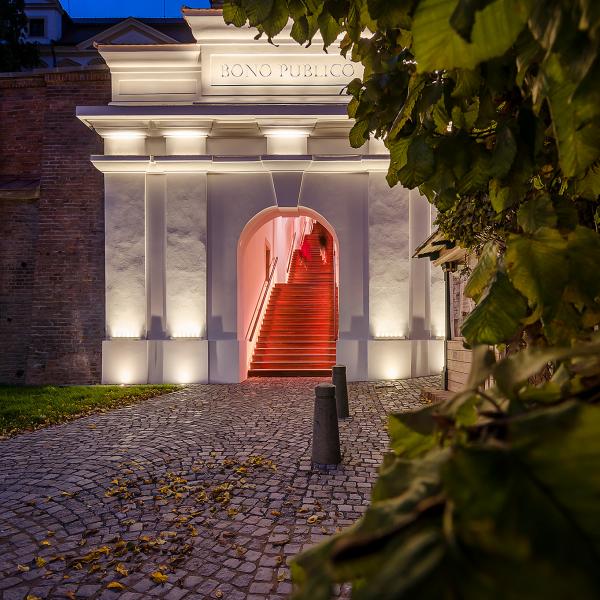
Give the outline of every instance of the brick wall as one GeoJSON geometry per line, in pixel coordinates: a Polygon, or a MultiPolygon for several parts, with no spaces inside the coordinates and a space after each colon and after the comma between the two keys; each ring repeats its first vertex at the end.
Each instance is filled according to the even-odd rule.
{"type": "Polygon", "coordinates": [[[97,383],[101,375],[101,341],[104,336],[104,246],[103,179],[89,161],[90,154],[102,153],[102,140],[74,117],[77,105],[106,105],[110,99],[110,79],[106,70],[50,72],[32,76],[0,78],[0,175],[22,177],[38,176],[41,180],[39,201],[0,200],[0,365],[0,382],[53,383],[97,383]],[[8,322],[3,314],[11,308],[12,320],[8,322]]]}

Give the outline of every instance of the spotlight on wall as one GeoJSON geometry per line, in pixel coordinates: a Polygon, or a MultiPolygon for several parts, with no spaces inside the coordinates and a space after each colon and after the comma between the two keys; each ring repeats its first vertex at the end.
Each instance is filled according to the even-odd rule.
{"type": "Polygon", "coordinates": [[[264,128],[263,126],[262,130],[265,135],[270,138],[271,137],[282,138],[280,137],[291,138],[307,138],[310,134],[310,130],[306,128],[291,127],[285,128],[264,128]]]}
{"type": "Polygon", "coordinates": [[[131,130],[118,130],[116,131],[112,131],[100,132],[103,138],[119,140],[137,140],[145,138],[146,136],[145,132],[141,131],[131,130]]]}
{"type": "Polygon", "coordinates": [[[181,139],[188,139],[205,138],[208,134],[207,130],[189,129],[185,129],[172,129],[164,131],[164,136],[167,137],[181,139]]]}

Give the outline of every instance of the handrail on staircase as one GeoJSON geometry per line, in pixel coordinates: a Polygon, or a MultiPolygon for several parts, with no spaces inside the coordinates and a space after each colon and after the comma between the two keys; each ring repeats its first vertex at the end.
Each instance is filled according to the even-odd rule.
{"type": "Polygon", "coordinates": [[[338,338],[338,323],[337,325],[338,315],[337,297],[336,290],[337,292],[336,277],[336,264],[335,260],[336,258],[335,247],[334,245],[332,257],[333,277],[333,315],[334,335],[334,339],[337,340],[338,338]]]}
{"type": "Polygon", "coordinates": [[[278,257],[275,257],[271,263],[269,278],[264,282],[252,316],[246,336],[247,338],[251,328],[253,330],[250,334],[249,341],[252,341],[257,327],[260,315],[262,312],[263,307],[274,276],[276,266],[278,261],[278,257]]]}
{"type": "Polygon", "coordinates": [[[308,224],[313,222],[313,219],[309,218],[307,218],[304,224],[304,225],[300,241],[300,247],[302,246],[304,242],[304,238],[306,237],[306,232],[307,226],[308,224]]]}
{"type": "Polygon", "coordinates": [[[294,244],[296,237],[296,232],[294,232],[288,256],[287,266],[286,273],[289,273],[291,266],[294,250],[294,244]]]}

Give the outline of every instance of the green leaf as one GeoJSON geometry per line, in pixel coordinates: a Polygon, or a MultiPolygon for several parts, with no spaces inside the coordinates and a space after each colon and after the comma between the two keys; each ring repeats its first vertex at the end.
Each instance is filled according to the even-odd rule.
{"type": "Polygon", "coordinates": [[[531,307],[541,307],[544,315],[551,314],[561,300],[565,285],[568,279],[567,242],[556,229],[541,227],[534,234],[524,235],[512,234],[508,236],[506,254],[507,271],[514,287],[522,293],[529,301],[531,307]]]}
{"type": "Polygon", "coordinates": [[[527,383],[529,378],[539,373],[548,363],[561,361],[578,357],[600,355],[600,344],[582,344],[572,348],[564,347],[538,348],[534,347],[525,349],[498,362],[493,371],[493,377],[500,391],[510,397],[514,397],[523,386],[527,383]]]}
{"type": "Polygon", "coordinates": [[[481,344],[491,345],[505,342],[511,339],[521,328],[521,320],[527,315],[527,306],[525,300],[515,289],[506,275],[498,270],[496,277],[487,293],[463,323],[462,333],[470,345],[481,344]]]}
{"type": "Polygon", "coordinates": [[[333,43],[341,32],[341,28],[329,13],[323,11],[318,18],[318,22],[319,30],[323,38],[324,44],[325,49],[333,43]]]}
{"type": "Polygon", "coordinates": [[[527,233],[533,233],[541,227],[547,227],[552,228],[556,226],[557,222],[557,217],[549,194],[538,194],[520,206],[517,215],[517,221],[520,227],[527,233]]]}
{"type": "MultiPolygon", "coordinates": [[[[268,17],[262,21],[261,27],[268,36],[269,40],[279,34],[287,24],[289,19],[289,13],[286,0],[272,0],[272,7],[268,17]]],[[[255,1],[262,2],[262,0],[253,0],[255,1]]],[[[268,0],[268,4],[271,0],[268,0]]]]}
{"type": "Polygon", "coordinates": [[[353,148],[359,148],[365,144],[368,139],[369,133],[369,125],[367,120],[358,120],[354,125],[351,130],[349,136],[350,143],[353,148]]]}
{"type": "Polygon", "coordinates": [[[483,80],[478,71],[467,69],[455,69],[453,73],[453,77],[455,81],[455,86],[451,94],[452,97],[460,99],[470,99],[475,96],[481,85],[483,80]]]}
{"type": "Polygon", "coordinates": [[[300,44],[304,44],[310,39],[308,19],[304,16],[303,16],[294,21],[290,34],[293,39],[300,44]]]}
{"type": "Polygon", "coordinates": [[[465,295],[477,302],[492,280],[496,272],[498,261],[498,248],[495,242],[488,242],[484,247],[478,261],[471,274],[464,290],[465,295]]]}
{"type": "Polygon", "coordinates": [[[422,90],[425,85],[426,80],[422,77],[417,75],[413,75],[409,83],[409,88],[407,97],[391,127],[389,134],[391,138],[397,136],[407,122],[411,119],[413,110],[422,90]]]}
{"type": "Polygon", "coordinates": [[[407,152],[407,161],[398,174],[400,180],[405,187],[412,189],[424,183],[435,172],[435,161],[434,152],[427,142],[425,136],[418,136],[412,139],[407,152]]]}
{"type": "Polygon", "coordinates": [[[504,54],[516,40],[527,20],[528,10],[524,3],[517,0],[496,0],[477,13],[472,30],[472,43],[466,42],[452,27],[450,20],[457,6],[457,0],[422,0],[418,4],[415,12],[412,31],[414,51],[418,71],[423,72],[443,69],[462,68],[472,69],[485,60],[504,54]]]}
{"type": "Polygon", "coordinates": [[[584,177],[575,182],[575,189],[577,194],[585,198],[592,200],[597,200],[600,195],[600,165],[594,164],[588,170],[584,177]]]}
{"type": "Polygon", "coordinates": [[[580,539],[581,549],[590,554],[596,563],[600,555],[600,472],[597,466],[600,460],[600,407],[591,405],[571,403],[532,413],[516,421],[510,428],[510,434],[514,436],[519,450],[520,458],[547,497],[568,520],[580,539]]]}
{"type": "Polygon", "coordinates": [[[583,175],[586,169],[600,158],[600,108],[593,99],[585,97],[579,100],[572,98],[576,85],[570,78],[570,74],[564,69],[557,55],[552,55],[545,61],[544,78],[544,90],[548,99],[552,115],[552,122],[558,147],[560,164],[564,173],[568,177],[577,177],[583,175]]]}
{"type": "Polygon", "coordinates": [[[569,286],[576,288],[578,295],[585,299],[586,303],[590,305],[600,298],[600,275],[597,271],[600,267],[600,235],[595,231],[586,227],[577,226],[575,230],[569,234],[567,244],[568,257],[570,268],[570,276],[569,286]]]}
{"type": "Polygon", "coordinates": [[[246,24],[247,19],[247,15],[243,8],[239,5],[233,0],[225,0],[223,7],[223,16],[225,23],[232,24],[237,27],[241,27],[246,24]]]}
{"type": "Polygon", "coordinates": [[[457,5],[451,17],[450,22],[452,26],[462,38],[469,42],[471,41],[471,33],[475,20],[476,12],[481,10],[493,0],[459,0],[457,5]]]}
{"type": "Polygon", "coordinates": [[[274,0],[241,0],[243,8],[247,16],[250,26],[262,25],[263,23],[269,16],[273,7],[274,0]]]}
{"type": "Polygon", "coordinates": [[[489,196],[492,206],[497,213],[500,213],[514,205],[519,200],[512,192],[511,187],[503,187],[501,183],[496,178],[489,181],[489,196]]]}
{"type": "Polygon", "coordinates": [[[517,154],[517,143],[512,129],[509,126],[505,125],[498,128],[496,136],[496,141],[492,155],[490,172],[491,176],[500,178],[504,177],[508,174],[517,154]]]}
{"type": "Polygon", "coordinates": [[[423,434],[416,431],[404,424],[401,414],[393,414],[389,416],[388,425],[388,430],[391,440],[390,446],[396,454],[405,458],[412,458],[421,456],[436,445],[436,439],[433,434],[423,434]]]}
{"type": "Polygon", "coordinates": [[[397,175],[407,162],[408,148],[411,141],[411,137],[406,137],[392,140],[388,138],[386,142],[390,152],[390,164],[387,179],[388,183],[391,187],[397,184],[399,180],[397,175]]]}

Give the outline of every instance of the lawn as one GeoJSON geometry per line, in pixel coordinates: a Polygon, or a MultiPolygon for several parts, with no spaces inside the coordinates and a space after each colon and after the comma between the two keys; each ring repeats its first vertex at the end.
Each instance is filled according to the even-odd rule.
{"type": "Polygon", "coordinates": [[[179,385],[144,385],[122,386],[101,385],[91,386],[2,386],[0,388],[0,437],[6,437],[16,433],[66,421],[90,414],[102,412],[130,404],[134,402],[180,389],[179,385]]]}

